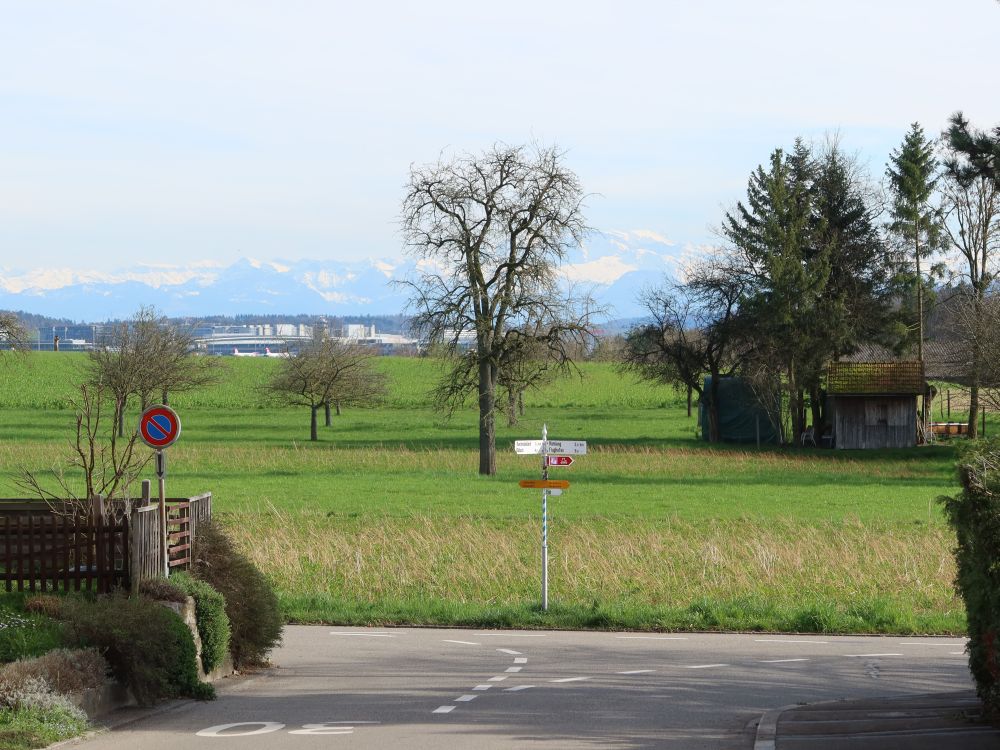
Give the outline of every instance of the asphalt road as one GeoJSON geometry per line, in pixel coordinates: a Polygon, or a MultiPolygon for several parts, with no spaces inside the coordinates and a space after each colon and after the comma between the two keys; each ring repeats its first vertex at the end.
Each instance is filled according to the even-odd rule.
{"type": "Polygon", "coordinates": [[[970,689],[964,640],[949,638],[849,637],[802,636],[411,629],[362,629],[290,626],[283,646],[273,656],[278,668],[252,678],[222,681],[218,700],[207,703],[187,702],[172,710],[158,712],[78,745],[89,750],[166,750],[237,747],[241,750],[314,747],[373,748],[752,748],[755,722],[766,710],[797,703],[970,689]]]}

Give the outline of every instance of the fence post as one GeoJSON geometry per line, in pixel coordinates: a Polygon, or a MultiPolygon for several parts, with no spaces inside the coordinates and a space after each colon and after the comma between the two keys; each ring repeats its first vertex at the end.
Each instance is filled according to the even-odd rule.
{"type": "Polygon", "coordinates": [[[141,483],[141,506],[145,507],[149,505],[151,501],[151,481],[145,478],[141,483]]]}
{"type": "MultiPolygon", "coordinates": [[[[129,567],[130,589],[133,595],[138,593],[140,577],[138,573],[140,562],[138,539],[136,537],[136,529],[138,525],[138,520],[139,514],[137,509],[132,509],[129,514],[128,534],[129,548],[129,567]]],[[[148,504],[148,500],[149,480],[143,480],[143,486],[144,504],[148,504]]]]}
{"type": "Polygon", "coordinates": [[[103,520],[105,512],[104,496],[98,493],[91,498],[91,513],[95,526],[99,518],[103,520]]]}

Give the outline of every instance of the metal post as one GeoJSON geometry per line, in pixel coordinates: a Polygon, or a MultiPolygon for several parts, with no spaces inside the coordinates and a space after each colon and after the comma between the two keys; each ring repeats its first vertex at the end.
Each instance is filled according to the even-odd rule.
{"type": "Polygon", "coordinates": [[[167,516],[165,502],[165,486],[166,458],[163,450],[156,450],[156,468],[158,476],[159,502],[159,511],[161,556],[163,575],[169,578],[169,560],[167,536],[167,516]]]}
{"type": "MultiPolygon", "coordinates": [[[[547,564],[548,560],[547,539],[547,506],[548,490],[543,488],[542,495],[542,547],[541,551],[542,575],[542,611],[548,611],[548,587],[547,564]]],[[[547,425],[543,424],[542,437],[542,480],[548,480],[548,458],[547,425]]]]}

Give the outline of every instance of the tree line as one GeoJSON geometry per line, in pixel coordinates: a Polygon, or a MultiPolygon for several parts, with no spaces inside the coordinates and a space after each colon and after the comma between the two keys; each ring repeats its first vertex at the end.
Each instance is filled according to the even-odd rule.
{"type": "Polygon", "coordinates": [[[968,435],[975,438],[982,388],[1000,386],[1000,297],[995,286],[1000,263],[1000,127],[989,133],[973,129],[959,112],[937,142],[928,138],[918,123],[913,125],[887,163],[883,191],[874,186],[856,158],[846,154],[835,139],[816,148],[798,139],[789,151],[779,148],[749,176],[746,198],[725,214],[720,230],[722,247],[684,270],[683,277],[648,291],[643,299],[650,321],[630,331],[624,353],[625,367],[641,377],[674,384],[698,394],[708,414],[709,440],[719,440],[718,382],[723,376],[744,376],[777,428],[790,423],[793,440],[810,424],[819,432],[827,422],[822,391],[825,366],[865,344],[878,344],[898,355],[925,361],[927,307],[943,288],[940,318],[948,354],[944,366],[971,389],[968,435]]]}

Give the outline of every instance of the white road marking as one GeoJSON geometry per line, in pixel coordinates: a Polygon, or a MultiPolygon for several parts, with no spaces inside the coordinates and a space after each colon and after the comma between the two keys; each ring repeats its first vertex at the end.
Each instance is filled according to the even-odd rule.
{"type": "Polygon", "coordinates": [[[517,664],[526,664],[528,660],[526,657],[518,657],[514,659],[514,663],[517,664]]]}
{"type": "Polygon", "coordinates": [[[506,677],[508,676],[496,676],[489,678],[488,682],[489,681],[492,682],[496,682],[503,681],[509,678],[506,677]]]}
{"type": "Polygon", "coordinates": [[[930,642],[908,641],[901,641],[896,643],[899,645],[918,645],[927,646],[950,647],[966,645],[961,642],[930,642]]]}
{"type": "Polygon", "coordinates": [[[453,699],[457,702],[468,702],[476,699],[479,696],[472,694],[466,694],[453,699]]]}
{"type": "Polygon", "coordinates": [[[790,658],[788,659],[759,660],[758,664],[759,663],[778,663],[797,662],[802,662],[811,660],[806,658],[790,658]]]}
{"type": "Polygon", "coordinates": [[[850,657],[881,657],[900,656],[904,655],[900,653],[870,653],[868,654],[846,654],[843,656],[850,657]]]}
{"type": "Polygon", "coordinates": [[[533,688],[533,685],[521,685],[505,689],[506,692],[515,692],[533,688]]]}
{"type": "Polygon", "coordinates": [[[487,636],[508,637],[546,637],[549,635],[545,633],[534,633],[530,634],[518,633],[511,633],[502,632],[498,633],[477,633],[477,635],[487,636]]]}
{"type": "Polygon", "coordinates": [[[721,667],[729,666],[726,664],[717,663],[717,664],[691,665],[687,665],[683,668],[692,669],[703,669],[721,667]]]}
{"type": "Polygon", "coordinates": [[[511,655],[520,656],[522,653],[511,649],[499,648],[498,647],[497,652],[503,653],[511,655]]]}
{"type": "Polygon", "coordinates": [[[797,639],[755,639],[755,642],[764,643],[779,643],[802,644],[829,644],[830,641],[797,639]]]}
{"type": "Polygon", "coordinates": [[[331,635],[351,636],[366,637],[380,637],[391,638],[396,637],[396,634],[384,633],[363,633],[359,632],[355,633],[348,633],[336,631],[332,631],[331,635]]]}
{"type": "Polygon", "coordinates": [[[550,680],[550,682],[555,683],[566,683],[571,682],[582,681],[592,679],[586,676],[581,677],[577,677],[563,678],[558,679],[550,680]]]}
{"type": "Polygon", "coordinates": [[[488,690],[492,688],[492,685],[486,684],[480,684],[482,685],[478,685],[473,688],[476,691],[484,691],[488,690]]]}
{"type": "Polygon", "coordinates": [[[505,670],[505,671],[509,673],[513,673],[520,672],[523,668],[519,666],[514,666],[516,667],[510,667],[505,670]]]}
{"type": "Polygon", "coordinates": [[[965,655],[965,652],[961,651],[957,652],[949,652],[950,655],[965,655]]]}
{"type": "Polygon", "coordinates": [[[482,644],[472,642],[457,640],[450,640],[446,639],[442,642],[464,645],[471,645],[478,646],[482,644]]]}
{"type": "Polygon", "coordinates": [[[616,636],[617,639],[627,639],[650,640],[688,640],[688,637],[662,636],[616,636]]]}
{"type": "Polygon", "coordinates": [[[641,669],[639,670],[635,670],[618,672],[618,674],[623,675],[632,675],[636,674],[651,673],[656,671],[652,669],[641,669]]]}
{"type": "Polygon", "coordinates": [[[437,708],[431,713],[438,714],[444,714],[449,713],[457,707],[453,705],[445,705],[437,708]]]}

